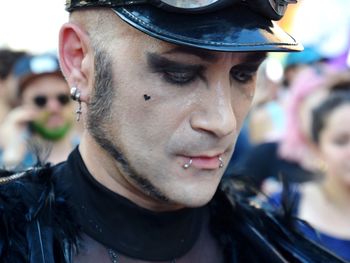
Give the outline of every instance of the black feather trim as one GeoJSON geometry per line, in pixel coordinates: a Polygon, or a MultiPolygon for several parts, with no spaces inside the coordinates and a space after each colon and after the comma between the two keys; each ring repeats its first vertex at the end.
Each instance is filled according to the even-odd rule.
{"type": "MultiPolygon", "coordinates": [[[[67,202],[67,198],[57,185],[58,179],[52,175],[52,168],[48,165],[40,168],[36,167],[24,172],[21,178],[8,181],[0,185],[0,254],[1,262],[6,263],[28,262],[29,263],[39,263],[43,262],[48,263],[54,262],[71,263],[73,251],[77,249],[78,245],[79,237],[78,227],[74,222],[71,208],[67,202]]],[[[0,178],[7,178],[14,175],[14,172],[0,171],[0,178]]]]}
{"type": "MultiPolygon", "coordinates": [[[[55,166],[55,174],[49,164],[40,168],[36,167],[21,174],[16,179],[14,172],[0,171],[0,195],[0,258],[2,263],[72,263],[72,256],[78,252],[80,237],[79,227],[74,220],[73,209],[69,204],[64,187],[56,176],[60,174],[60,166],[55,166]]],[[[226,262],[235,263],[241,262],[258,263],[313,262],[335,263],[343,261],[302,236],[293,226],[295,220],[290,212],[293,206],[291,203],[286,203],[283,210],[275,211],[269,211],[252,205],[237,188],[237,182],[233,179],[228,179],[223,181],[213,200],[210,204],[212,216],[211,221],[212,232],[222,246],[226,262]]]]}

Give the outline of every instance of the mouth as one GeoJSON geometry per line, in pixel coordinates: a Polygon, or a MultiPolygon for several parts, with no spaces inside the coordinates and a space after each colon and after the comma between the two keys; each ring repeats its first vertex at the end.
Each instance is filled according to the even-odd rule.
{"type": "Polygon", "coordinates": [[[193,168],[204,170],[215,170],[223,167],[223,162],[222,157],[223,153],[211,156],[204,155],[186,156],[182,156],[184,165],[184,169],[193,168]]]}

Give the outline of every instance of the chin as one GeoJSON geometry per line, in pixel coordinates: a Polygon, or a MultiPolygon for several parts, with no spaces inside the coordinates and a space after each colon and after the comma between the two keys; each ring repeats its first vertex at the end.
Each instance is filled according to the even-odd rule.
{"type": "Polygon", "coordinates": [[[203,191],[202,189],[197,189],[194,191],[184,193],[180,198],[174,198],[177,200],[173,200],[177,203],[184,207],[194,208],[197,207],[201,207],[205,205],[210,202],[214,195],[216,191],[216,188],[212,188],[214,189],[208,190],[208,189],[203,191]]]}

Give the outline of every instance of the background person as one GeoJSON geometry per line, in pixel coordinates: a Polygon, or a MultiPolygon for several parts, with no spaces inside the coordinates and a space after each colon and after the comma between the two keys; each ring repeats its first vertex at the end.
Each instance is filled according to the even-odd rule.
{"type": "Polygon", "coordinates": [[[9,113],[0,127],[2,146],[2,164],[7,167],[29,167],[35,164],[37,154],[43,155],[48,154],[47,159],[48,162],[57,163],[66,159],[69,153],[78,142],[73,131],[73,122],[72,105],[70,102],[69,88],[59,68],[58,60],[55,56],[48,54],[43,55],[25,56],[17,62],[14,69],[14,73],[18,80],[18,98],[21,104],[9,113]],[[33,150],[38,147],[38,151],[33,150]]]}
{"type": "MultiPolygon", "coordinates": [[[[350,122],[350,82],[347,81],[348,91],[334,91],[326,98],[313,110],[312,119],[311,132],[315,150],[321,163],[319,173],[323,176],[319,176],[320,179],[292,187],[295,203],[293,209],[294,214],[299,218],[305,221],[298,222],[298,228],[309,238],[337,254],[346,260],[350,261],[350,236],[348,219],[350,214],[349,200],[350,196],[349,187],[349,182],[350,169],[349,165],[350,141],[350,130],[349,125],[343,125],[350,122]]],[[[281,194],[271,197],[277,204],[281,204],[281,194]]],[[[346,83],[342,82],[337,84],[343,85],[346,83]]]]}
{"type": "Polygon", "coordinates": [[[17,105],[18,101],[17,100],[17,86],[16,79],[12,71],[13,67],[18,59],[22,57],[26,54],[24,51],[16,51],[9,49],[0,49],[0,123],[1,123],[10,110],[17,105]]]}
{"type": "Polygon", "coordinates": [[[315,179],[314,172],[316,159],[313,153],[310,149],[311,139],[310,129],[312,108],[322,99],[322,94],[325,89],[325,81],[327,72],[322,73],[312,67],[306,67],[298,73],[292,85],[286,111],[286,128],[280,139],[275,141],[269,141],[255,145],[242,159],[240,170],[242,176],[249,178],[255,185],[265,193],[269,195],[276,191],[280,190],[282,179],[291,182],[303,182],[315,179]]]}

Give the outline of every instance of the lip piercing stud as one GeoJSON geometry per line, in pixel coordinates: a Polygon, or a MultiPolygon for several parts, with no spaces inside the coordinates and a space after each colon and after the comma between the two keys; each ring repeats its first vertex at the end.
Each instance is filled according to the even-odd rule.
{"type": "Polygon", "coordinates": [[[219,157],[218,159],[220,163],[219,166],[219,168],[223,168],[224,165],[222,157],[219,157]]]}
{"type": "Polygon", "coordinates": [[[183,166],[184,169],[187,169],[191,166],[192,162],[192,157],[187,164],[186,162],[183,166]]]}

